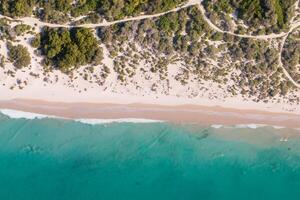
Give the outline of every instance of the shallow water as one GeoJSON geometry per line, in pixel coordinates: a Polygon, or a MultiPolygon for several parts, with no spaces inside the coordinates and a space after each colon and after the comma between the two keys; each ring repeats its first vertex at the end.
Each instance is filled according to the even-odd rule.
{"type": "Polygon", "coordinates": [[[0,114],[0,199],[10,200],[77,199],[110,199],[124,199],[128,200],[143,199],[180,199],[184,200],[195,199],[215,200],[226,199],[234,200],[263,199],[299,199],[300,193],[300,138],[296,135],[297,131],[285,129],[277,130],[270,127],[254,129],[223,128],[217,129],[192,125],[179,125],[164,123],[117,123],[90,125],[72,121],[48,119],[11,119],[0,114]],[[283,143],[282,136],[292,134],[287,141],[283,143]]]}

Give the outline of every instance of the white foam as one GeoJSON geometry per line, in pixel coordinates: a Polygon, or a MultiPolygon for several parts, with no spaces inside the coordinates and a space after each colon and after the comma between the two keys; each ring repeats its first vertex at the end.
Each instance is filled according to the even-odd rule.
{"type": "Polygon", "coordinates": [[[213,124],[215,125],[211,125],[212,128],[219,129],[223,127],[223,125],[217,124],[213,124]]]}
{"type": "MultiPolygon", "coordinates": [[[[214,124],[212,125],[211,126],[211,127],[216,129],[225,128],[236,128],[243,129],[247,128],[254,129],[265,127],[271,127],[275,129],[284,129],[287,127],[281,126],[270,125],[264,124],[238,124],[230,126],[228,126],[220,124],[214,124]]],[[[296,130],[300,130],[300,129],[294,129],[296,130]]]]}
{"type": "Polygon", "coordinates": [[[41,119],[49,117],[46,115],[39,114],[27,112],[20,111],[8,109],[1,109],[0,112],[1,113],[13,119],[41,119]]]}
{"type": "Polygon", "coordinates": [[[284,129],[286,127],[280,126],[271,126],[275,129],[284,129]]]}
{"type": "Polygon", "coordinates": [[[116,123],[160,123],[165,121],[155,120],[148,119],[132,118],[125,118],[123,119],[75,119],[75,121],[80,122],[86,124],[94,125],[99,124],[116,123]]]}
{"type": "MultiPolygon", "coordinates": [[[[100,124],[117,123],[162,123],[167,121],[159,120],[146,119],[138,118],[125,118],[123,119],[74,119],[74,121],[92,125],[100,124]]],[[[9,117],[13,119],[29,119],[33,120],[34,119],[52,118],[63,119],[67,119],[65,118],[56,116],[46,115],[28,112],[21,111],[10,109],[0,109],[0,113],[9,117]]],[[[248,128],[255,129],[263,127],[272,127],[275,129],[283,129],[287,127],[279,126],[275,126],[263,124],[238,124],[234,126],[225,126],[221,124],[215,124],[211,125],[211,127],[216,129],[225,128],[248,128]]],[[[294,128],[294,130],[299,130],[300,132],[300,129],[294,128]]]]}
{"type": "MultiPolygon", "coordinates": [[[[147,119],[133,118],[126,118],[122,119],[74,119],[74,121],[83,123],[88,124],[94,125],[98,124],[115,123],[125,123],[123,122],[132,123],[154,123],[163,122],[165,121],[147,119]]],[[[9,109],[1,109],[0,112],[1,113],[4,115],[8,116],[9,118],[16,119],[28,119],[32,120],[35,119],[54,118],[62,119],[61,117],[46,115],[28,112],[21,111],[9,109]]]]}
{"type": "Polygon", "coordinates": [[[244,128],[257,129],[258,128],[267,126],[268,125],[256,124],[239,124],[234,126],[236,127],[234,128],[244,128]]]}
{"type": "Polygon", "coordinates": [[[289,141],[288,138],[280,138],[280,142],[288,142],[289,141]]]}

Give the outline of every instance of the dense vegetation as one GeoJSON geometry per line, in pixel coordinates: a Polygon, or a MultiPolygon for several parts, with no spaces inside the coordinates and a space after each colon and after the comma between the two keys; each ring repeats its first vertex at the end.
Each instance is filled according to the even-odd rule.
{"type": "MultiPolygon", "coordinates": [[[[243,39],[227,34],[218,33],[210,29],[210,28],[203,19],[201,13],[197,7],[190,7],[175,13],[170,13],[161,17],[150,20],[145,20],[115,24],[114,26],[108,27],[99,27],[98,34],[101,40],[107,46],[111,56],[114,60],[114,69],[119,75],[119,79],[125,82],[133,76],[136,72],[136,63],[144,62],[149,64],[150,70],[154,74],[159,74],[161,79],[167,81],[169,64],[180,61],[184,67],[181,73],[174,77],[183,84],[187,84],[187,79],[192,76],[196,76],[199,82],[203,80],[212,80],[215,82],[224,84],[233,83],[228,89],[230,93],[235,94],[240,93],[258,98],[255,101],[260,101],[278,95],[286,95],[293,87],[291,83],[284,80],[284,76],[281,69],[278,66],[278,51],[271,46],[269,42],[265,41],[259,41],[252,39],[243,39]],[[142,46],[142,51],[137,50],[136,46],[142,46]]],[[[146,67],[140,70],[147,71],[146,67]]]]}
{"type": "Polygon", "coordinates": [[[9,53],[8,53],[10,61],[12,62],[15,67],[19,68],[26,67],[30,65],[31,61],[30,55],[26,47],[25,47],[21,45],[17,45],[15,46],[10,43],[8,43],[7,46],[9,53]]]}
{"type": "Polygon", "coordinates": [[[14,28],[14,30],[17,36],[21,35],[31,30],[31,26],[23,24],[18,24],[20,25],[16,25],[14,28]]]}
{"type": "Polygon", "coordinates": [[[90,11],[94,11],[99,13],[99,14],[104,16],[106,19],[113,20],[124,18],[124,17],[137,15],[143,12],[147,14],[154,13],[163,12],[173,8],[182,3],[186,0],[118,0],[114,1],[110,0],[88,0],[81,3],[79,3],[72,11],[73,16],[77,16],[86,14],[90,11]]]}
{"type": "Polygon", "coordinates": [[[200,36],[203,34],[204,37],[209,38],[212,32],[207,24],[202,19],[201,14],[196,7],[195,7],[176,12],[170,13],[154,20],[143,20],[136,22],[119,23],[109,27],[100,27],[98,30],[98,34],[102,41],[109,46],[117,42],[124,43],[128,41],[134,41],[145,47],[156,49],[161,53],[168,55],[172,54],[175,50],[183,52],[193,51],[193,46],[197,43],[199,43],[200,36]],[[186,31],[186,35],[182,34],[186,31]]]}
{"type": "Polygon", "coordinates": [[[215,23],[222,21],[226,22],[222,25],[228,29],[230,26],[230,19],[229,14],[235,14],[238,18],[243,20],[246,25],[250,26],[250,29],[262,32],[278,32],[286,27],[293,14],[292,8],[296,1],[297,0],[217,0],[219,1],[204,0],[203,4],[209,14],[209,16],[215,23]],[[259,30],[262,25],[266,29],[259,30]]]}
{"type": "Polygon", "coordinates": [[[8,16],[14,16],[18,17],[31,15],[32,13],[33,6],[35,5],[36,1],[34,0],[1,0],[0,3],[0,13],[5,15],[8,16]]]}
{"type": "Polygon", "coordinates": [[[2,18],[1,20],[0,18],[0,40],[4,39],[9,37],[9,30],[11,29],[7,21],[7,20],[2,18]]]}
{"type": "Polygon", "coordinates": [[[49,1],[43,0],[37,0],[38,3],[37,4],[40,9],[34,13],[43,21],[54,23],[66,23],[69,19],[68,14],[71,9],[72,5],[71,7],[72,0],[47,0],[49,1]]]}
{"type": "Polygon", "coordinates": [[[5,66],[5,60],[4,56],[0,54],[0,68],[4,68],[5,66]]]}
{"type": "Polygon", "coordinates": [[[300,83],[300,32],[297,33],[299,34],[291,34],[287,40],[284,47],[282,57],[283,64],[284,66],[288,71],[291,76],[296,82],[300,83]]]}
{"type": "Polygon", "coordinates": [[[91,64],[99,64],[103,57],[102,49],[100,48],[98,43],[91,30],[82,28],[75,28],[70,30],[61,28],[57,29],[45,28],[41,34],[37,36],[33,42],[35,47],[39,46],[43,54],[46,58],[45,60],[45,64],[57,67],[61,70],[66,73],[75,68],[82,65],[91,64]]]}
{"type": "MultiPolygon", "coordinates": [[[[196,81],[200,84],[204,81],[217,83],[232,95],[241,94],[254,100],[259,101],[279,95],[287,95],[294,86],[286,79],[278,62],[278,49],[274,48],[278,44],[276,40],[269,41],[241,38],[228,34],[214,31],[205,21],[200,10],[196,5],[155,18],[130,21],[103,27],[96,28],[99,41],[94,36],[92,30],[81,28],[66,29],[62,28],[45,28],[34,39],[30,40],[33,47],[38,49],[44,57],[45,66],[53,67],[67,73],[83,65],[84,79],[88,81],[87,71],[90,71],[91,76],[97,76],[92,65],[98,65],[97,72],[101,76],[99,83],[103,83],[101,78],[106,79],[111,69],[101,62],[103,55],[101,44],[107,48],[109,55],[113,62],[112,70],[114,70],[121,84],[130,84],[136,74],[145,75],[145,80],[153,80],[148,77],[159,78],[160,84],[154,83],[150,89],[154,91],[164,83],[169,87],[170,69],[171,64],[176,64],[178,71],[173,77],[185,87],[191,80],[196,81]]],[[[90,18],[96,21],[103,17],[111,20],[118,19],[143,12],[147,13],[160,12],[173,7],[183,1],[143,0],[125,1],[121,0],[109,1],[92,0],[78,1],[73,6],[69,0],[62,1],[51,0],[47,1],[35,1],[33,5],[37,5],[44,8],[35,13],[45,21],[59,22],[68,21],[68,12],[75,16],[88,14],[90,18]]],[[[219,1],[205,1],[204,3],[211,19],[215,17],[212,13],[221,13],[222,17],[217,21],[224,25],[221,18],[236,12],[239,19],[252,19],[244,22],[251,28],[265,26],[264,31],[275,31],[285,27],[288,17],[285,6],[293,1],[269,0],[254,1],[242,0],[221,0],[219,1]],[[280,2],[273,5],[275,10],[271,11],[268,2],[276,2],[280,2]]],[[[286,66],[299,60],[299,46],[294,43],[287,44],[283,57],[286,66]]],[[[30,27],[20,25],[13,28],[14,32],[18,34],[28,32],[30,27]]],[[[289,70],[295,80],[300,77],[294,75],[298,65],[293,65],[289,70]]],[[[4,22],[4,26],[0,28],[4,33],[11,32],[4,22]]],[[[10,60],[13,61],[13,53],[10,60]]],[[[21,65],[13,63],[17,66],[21,65]]]]}
{"type": "Polygon", "coordinates": [[[161,12],[171,9],[185,2],[187,0],[91,0],[77,1],[74,5],[72,0],[1,0],[0,9],[0,13],[8,16],[17,17],[28,16],[34,13],[43,20],[53,22],[60,23],[64,23],[68,18],[68,13],[75,17],[82,15],[86,15],[92,12],[95,13],[94,17],[100,18],[104,18],[108,20],[115,20],[130,16],[140,15],[142,12],[147,14],[161,12]],[[33,11],[34,7],[37,7],[36,11],[33,11]]]}

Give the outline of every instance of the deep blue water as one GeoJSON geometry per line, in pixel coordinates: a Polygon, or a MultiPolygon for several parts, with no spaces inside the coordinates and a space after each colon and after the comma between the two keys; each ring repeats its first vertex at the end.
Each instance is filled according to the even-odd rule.
{"type": "Polygon", "coordinates": [[[0,115],[0,200],[58,200],[62,199],[71,200],[112,200],[116,199],[133,200],[163,200],[167,199],[198,200],[218,200],[222,199],[239,200],[265,200],[272,199],[300,200],[300,139],[296,136],[290,137],[288,142],[280,142],[281,135],[293,130],[276,130],[272,128],[247,129],[227,128],[216,129],[191,125],[179,125],[163,123],[116,123],[97,125],[90,125],[72,121],[47,119],[35,120],[13,119],[0,115]]]}

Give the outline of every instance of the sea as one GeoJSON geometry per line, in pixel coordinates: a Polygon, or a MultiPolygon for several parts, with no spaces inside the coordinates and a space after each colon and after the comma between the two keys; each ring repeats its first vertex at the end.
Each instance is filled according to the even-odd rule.
{"type": "Polygon", "coordinates": [[[0,115],[0,200],[7,200],[170,200],[288,200],[300,200],[300,131],[281,127],[246,125],[227,126],[217,125],[184,124],[156,121],[130,119],[126,120],[73,120],[61,119],[28,113],[22,114],[11,111],[3,111],[0,115]]]}

